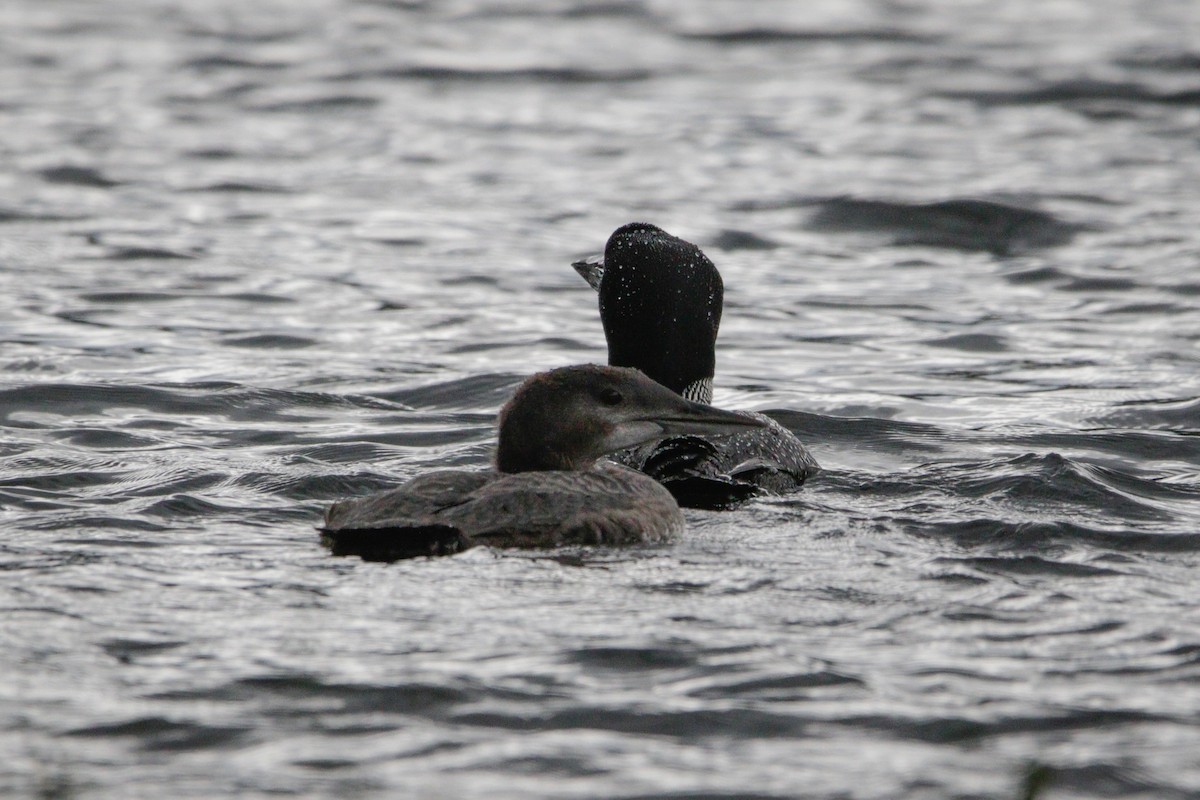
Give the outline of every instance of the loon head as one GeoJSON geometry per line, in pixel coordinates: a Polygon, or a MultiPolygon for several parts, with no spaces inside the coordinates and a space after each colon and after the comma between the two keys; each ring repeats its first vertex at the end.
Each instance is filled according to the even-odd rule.
{"type": "Polygon", "coordinates": [[[723,282],[715,266],[696,245],[671,235],[654,225],[634,222],[618,228],[608,239],[602,262],[579,262],[572,265],[599,293],[600,313],[608,345],[610,365],[637,368],[672,390],[696,400],[710,402],[715,363],[715,346],[723,305],[723,282]]]}
{"type": "Polygon", "coordinates": [[[687,400],[635,369],[592,365],[564,367],[535,375],[524,382],[500,412],[496,467],[506,473],[547,470],[584,470],[604,455],[667,436],[687,434],[732,433],[765,425],[758,419],[687,400]]]}

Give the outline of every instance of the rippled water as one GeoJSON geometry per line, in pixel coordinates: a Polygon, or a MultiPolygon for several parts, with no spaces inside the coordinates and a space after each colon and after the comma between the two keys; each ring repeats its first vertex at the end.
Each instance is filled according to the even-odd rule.
{"type": "Polygon", "coordinates": [[[1014,798],[1031,763],[1051,769],[1046,798],[1200,796],[1200,54],[1200,18],[1191,0],[959,2],[227,2],[17,0],[0,13],[0,520],[0,794],[16,797],[491,797],[1014,798]],[[718,355],[717,404],[770,411],[809,443],[826,471],[800,494],[723,513],[688,512],[689,532],[668,547],[533,553],[487,551],[386,565],[330,557],[312,527],[328,501],[381,488],[435,465],[487,463],[496,408],[529,371],[606,357],[593,293],[568,266],[629,220],[648,220],[703,246],[725,275],[727,301],[718,355]]]}

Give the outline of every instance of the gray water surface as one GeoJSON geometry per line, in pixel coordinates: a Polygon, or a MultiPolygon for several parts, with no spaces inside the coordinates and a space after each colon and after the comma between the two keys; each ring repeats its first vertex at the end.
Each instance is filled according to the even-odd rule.
{"type": "Polygon", "coordinates": [[[1197,798],[1200,787],[1200,16],[1191,0],[955,2],[534,2],[14,0],[0,12],[0,790],[5,797],[1012,798],[1031,763],[1054,771],[1044,798],[1197,798]],[[524,553],[485,550],[385,565],[329,556],[313,528],[329,501],[382,489],[436,465],[485,466],[498,406],[530,371],[606,358],[594,294],[569,267],[629,220],[651,221],[702,246],[722,271],[727,288],[716,384],[718,406],[769,411],[809,443],[825,471],[799,494],[722,513],[688,512],[688,533],[670,546],[524,553]]]}

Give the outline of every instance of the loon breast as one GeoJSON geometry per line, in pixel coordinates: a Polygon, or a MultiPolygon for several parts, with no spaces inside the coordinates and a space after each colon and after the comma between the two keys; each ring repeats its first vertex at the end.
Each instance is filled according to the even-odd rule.
{"type": "Polygon", "coordinates": [[[327,512],[321,534],[335,555],[357,554],[367,560],[389,561],[416,556],[452,554],[479,545],[507,548],[546,548],[567,545],[620,545],[661,542],[680,533],[684,525],[682,513],[669,491],[647,475],[616,464],[604,463],[587,470],[514,473],[439,471],[414,478],[396,489],[375,496],[335,503],[327,512]]]}
{"type": "Polygon", "coordinates": [[[821,470],[816,460],[792,432],[771,418],[756,412],[743,411],[738,413],[763,422],[764,428],[728,435],[694,435],[669,437],[612,455],[616,462],[649,475],[664,486],[682,507],[714,510],[727,509],[755,496],[788,494],[799,490],[807,480],[821,470]]]}

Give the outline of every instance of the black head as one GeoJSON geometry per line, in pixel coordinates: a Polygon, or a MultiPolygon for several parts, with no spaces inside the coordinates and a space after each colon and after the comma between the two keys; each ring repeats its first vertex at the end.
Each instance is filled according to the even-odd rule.
{"type": "Polygon", "coordinates": [[[723,282],[715,266],[696,245],[671,235],[651,223],[631,223],[618,228],[607,241],[599,290],[600,313],[608,345],[609,365],[637,368],[679,394],[692,384],[712,379],[715,366],[715,346],[723,305],[723,282]]]}
{"type": "Polygon", "coordinates": [[[531,376],[517,391],[500,412],[497,468],[503,472],[586,469],[603,455],[670,435],[696,433],[729,433],[764,426],[756,417],[725,411],[687,400],[635,369],[585,365],[561,368],[531,376]]]}

